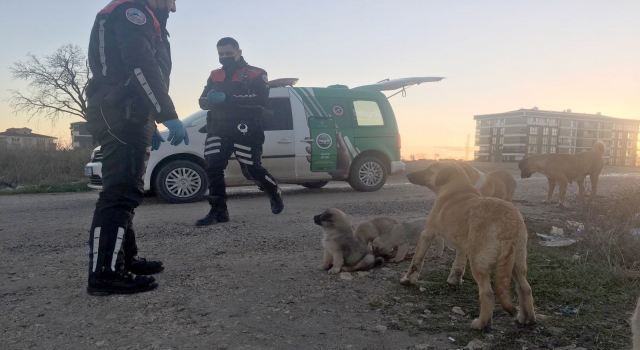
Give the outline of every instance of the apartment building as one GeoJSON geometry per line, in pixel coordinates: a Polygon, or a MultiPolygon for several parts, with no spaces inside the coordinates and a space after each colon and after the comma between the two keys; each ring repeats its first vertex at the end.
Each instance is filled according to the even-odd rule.
{"type": "Polygon", "coordinates": [[[55,137],[33,133],[31,129],[27,128],[9,128],[4,132],[0,132],[0,145],[9,148],[37,148],[51,150],[55,150],[56,148],[55,137]]]}
{"type": "Polygon", "coordinates": [[[72,146],[74,149],[83,148],[90,148],[94,147],[93,140],[91,135],[86,128],[86,122],[75,122],[70,124],[71,135],[72,139],[72,146]]]}
{"type": "Polygon", "coordinates": [[[605,164],[623,166],[640,166],[640,146],[638,136],[640,129],[640,120],[624,119],[604,116],[599,113],[595,114],[572,113],[571,110],[561,111],[543,111],[535,107],[531,109],[523,109],[503,113],[479,115],[473,116],[476,123],[475,145],[479,148],[474,154],[476,161],[499,162],[517,162],[526,156],[535,154],[554,153],[571,154],[591,150],[594,143],[600,139],[605,143],[606,149],[604,156],[605,164]]]}

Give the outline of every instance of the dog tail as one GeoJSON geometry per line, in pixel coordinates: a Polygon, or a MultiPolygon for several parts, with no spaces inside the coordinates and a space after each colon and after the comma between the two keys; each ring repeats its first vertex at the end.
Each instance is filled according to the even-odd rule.
{"type": "Polygon", "coordinates": [[[496,291],[495,294],[503,309],[513,316],[517,313],[516,309],[511,301],[510,284],[515,263],[516,257],[516,250],[514,246],[507,243],[501,243],[500,252],[496,262],[494,281],[496,291]]]}
{"type": "Polygon", "coordinates": [[[633,339],[633,350],[640,350],[640,298],[639,298],[635,312],[631,319],[633,339]]]}
{"type": "Polygon", "coordinates": [[[598,153],[602,155],[605,151],[605,144],[601,141],[597,141],[593,146],[593,151],[598,153]]]}

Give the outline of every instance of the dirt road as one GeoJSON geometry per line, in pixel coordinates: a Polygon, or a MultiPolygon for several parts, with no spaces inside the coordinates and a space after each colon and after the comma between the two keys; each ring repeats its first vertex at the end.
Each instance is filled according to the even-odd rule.
{"type": "MultiPolygon", "coordinates": [[[[320,229],[313,224],[312,217],[326,207],[338,207],[350,215],[353,225],[379,215],[387,215],[402,220],[417,218],[428,212],[435,196],[427,189],[407,184],[405,176],[395,176],[380,192],[359,194],[342,183],[333,183],[320,190],[309,190],[294,186],[285,186],[286,211],[276,216],[270,213],[267,198],[255,190],[246,188],[233,189],[229,204],[232,222],[209,228],[196,228],[191,224],[208,211],[206,202],[171,206],[149,197],[138,210],[135,223],[142,256],[163,260],[167,270],[157,276],[160,287],[153,292],[130,296],[90,297],[85,294],[88,254],[88,230],[97,193],[39,195],[0,196],[0,348],[7,349],[402,349],[459,349],[467,345],[449,334],[410,333],[395,327],[389,312],[380,312],[381,305],[392,305],[398,313],[420,313],[429,308],[429,300],[417,294],[397,293],[405,288],[397,284],[408,262],[377,269],[368,274],[354,274],[352,280],[344,280],[316,270],[321,258],[320,229]]],[[[524,215],[552,218],[556,209],[539,204],[546,194],[546,181],[541,176],[525,180],[519,179],[515,198],[524,215]]],[[[606,169],[600,183],[600,194],[614,190],[621,184],[640,181],[638,174],[625,174],[631,169],[606,169]]],[[[469,317],[459,321],[460,328],[469,328],[469,317]]],[[[436,264],[444,270],[449,260],[436,264]]],[[[574,184],[569,190],[574,195],[578,189],[574,184]]],[[[514,165],[507,165],[508,169],[516,173],[514,165]]],[[[476,315],[478,310],[467,310],[469,314],[476,315]]],[[[424,166],[419,161],[411,167],[424,166]]]]}

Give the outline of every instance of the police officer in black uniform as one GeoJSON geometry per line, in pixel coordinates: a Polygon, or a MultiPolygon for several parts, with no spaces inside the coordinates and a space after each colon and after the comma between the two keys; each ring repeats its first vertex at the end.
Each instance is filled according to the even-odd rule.
{"type": "Polygon", "coordinates": [[[113,0],[97,15],[91,35],[88,56],[92,77],[87,88],[88,108],[86,116],[88,129],[95,141],[101,145],[103,187],[96,205],[90,233],[90,260],[87,292],[96,296],[115,293],[133,293],[151,290],[157,286],[153,277],[147,276],[163,270],[162,262],[137,258],[137,248],[133,226],[134,209],[142,202],[145,169],[151,147],[157,148],[163,140],[156,127],[156,123],[163,123],[170,131],[168,139],[175,147],[183,141],[188,145],[188,136],[184,126],[177,116],[174,105],[168,94],[171,59],[166,24],[170,11],[175,12],[175,0],[113,0]]]}
{"type": "Polygon", "coordinates": [[[232,38],[223,38],[216,44],[222,68],[212,71],[199,101],[201,109],[209,109],[207,117],[205,150],[206,170],[208,176],[210,212],[203,218],[196,222],[197,227],[230,221],[227,206],[226,186],[224,180],[224,170],[227,166],[230,156],[234,153],[243,173],[247,179],[252,180],[269,196],[272,212],[277,215],[285,208],[276,179],[261,165],[262,148],[264,142],[263,119],[263,111],[268,102],[269,92],[267,73],[262,69],[248,65],[243,57],[237,41],[232,38]]]}

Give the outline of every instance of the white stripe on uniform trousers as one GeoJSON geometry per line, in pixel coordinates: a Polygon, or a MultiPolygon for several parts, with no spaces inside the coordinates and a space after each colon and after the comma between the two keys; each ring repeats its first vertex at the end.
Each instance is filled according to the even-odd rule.
{"type": "Polygon", "coordinates": [[[251,154],[244,153],[239,151],[235,151],[235,154],[238,155],[242,156],[246,158],[250,159],[252,158],[251,154]]]}
{"type": "Polygon", "coordinates": [[[247,151],[251,151],[251,148],[250,147],[238,144],[234,144],[234,148],[235,147],[239,149],[242,149],[247,151]]]}
{"type": "Polygon", "coordinates": [[[93,261],[92,272],[95,272],[97,266],[97,262],[99,247],[100,235],[101,231],[101,227],[97,227],[94,229],[94,233],[92,251],[93,261]]]}
{"type": "Polygon", "coordinates": [[[218,149],[215,149],[207,151],[204,153],[205,156],[211,154],[218,153],[221,151],[218,149]]]}
{"type": "Polygon", "coordinates": [[[206,138],[206,142],[218,140],[222,139],[219,137],[211,137],[207,139],[206,138]]]}
{"type": "Polygon", "coordinates": [[[124,235],[125,231],[124,228],[118,228],[117,237],[113,253],[111,265],[111,270],[115,272],[115,265],[117,260],[117,256],[119,252],[122,245],[124,235]]]}
{"type": "Polygon", "coordinates": [[[134,70],[134,74],[135,74],[146,93],[155,107],[157,112],[160,113],[161,111],[161,107],[158,102],[141,69],[139,68],[135,68],[134,70]]]}
{"type": "Polygon", "coordinates": [[[265,179],[271,183],[275,186],[277,186],[276,182],[270,177],[269,176],[265,176],[265,179]]]}
{"type": "Polygon", "coordinates": [[[217,143],[212,143],[208,145],[206,145],[205,149],[211,148],[212,147],[221,146],[221,143],[219,142],[215,142],[217,143]]]}
{"type": "Polygon", "coordinates": [[[244,159],[240,158],[237,158],[238,161],[245,164],[251,165],[255,164],[251,161],[248,161],[244,159]]]}
{"type": "Polygon", "coordinates": [[[100,58],[102,66],[102,73],[106,78],[107,72],[106,58],[105,51],[105,45],[104,24],[107,20],[101,20],[99,23],[100,26],[99,31],[99,46],[100,58]]]}

